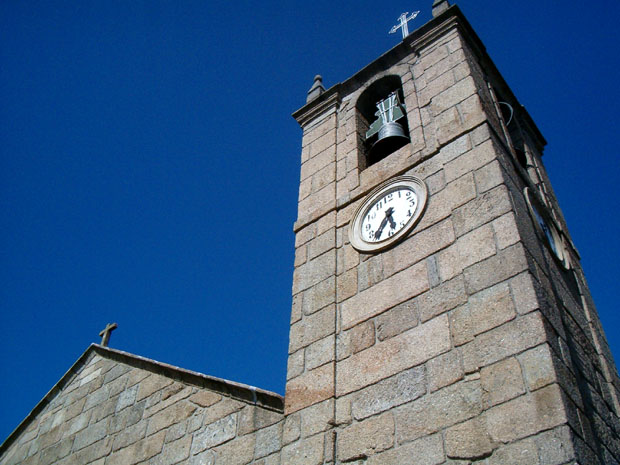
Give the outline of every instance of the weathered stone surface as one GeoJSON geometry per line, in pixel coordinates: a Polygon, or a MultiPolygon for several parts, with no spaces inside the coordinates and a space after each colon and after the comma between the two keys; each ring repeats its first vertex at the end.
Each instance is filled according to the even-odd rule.
{"type": "Polygon", "coordinates": [[[327,279],[304,291],[303,296],[302,310],[305,315],[311,314],[335,302],[336,294],[336,280],[334,276],[332,276],[327,279]]]}
{"type": "Polygon", "coordinates": [[[443,316],[429,321],[395,337],[381,342],[340,362],[337,372],[337,385],[338,395],[343,395],[374,383],[397,373],[403,370],[417,365],[437,355],[446,351],[450,348],[449,330],[447,317],[443,316]]]}
{"type": "Polygon", "coordinates": [[[482,368],[481,373],[481,385],[484,392],[483,397],[483,401],[486,408],[509,400],[523,394],[525,390],[521,368],[516,358],[510,357],[492,365],[482,368]]]}
{"type": "Polygon", "coordinates": [[[446,455],[450,458],[463,459],[478,459],[489,455],[493,449],[493,444],[490,438],[484,422],[478,417],[452,427],[446,431],[445,436],[446,455]]]}
{"type": "Polygon", "coordinates": [[[326,363],[333,361],[335,356],[334,337],[335,336],[331,335],[310,345],[305,350],[305,366],[306,370],[311,370],[326,363]]]}
{"type": "Polygon", "coordinates": [[[255,457],[258,458],[264,457],[280,450],[282,445],[282,423],[277,423],[277,424],[258,430],[256,434],[255,457]]]}
{"type": "Polygon", "coordinates": [[[150,463],[154,465],[171,465],[176,464],[188,458],[189,456],[192,437],[188,435],[172,442],[166,443],[163,448],[162,452],[153,458],[150,463]]]}
{"type": "Polygon", "coordinates": [[[147,432],[147,435],[151,435],[160,430],[182,421],[187,418],[196,410],[196,406],[187,402],[180,402],[168,408],[155,414],[149,420],[149,424],[147,432]]]}
{"type": "Polygon", "coordinates": [[[509,212],[492,221],[492,224],[495,235],[497,241],[497,245],[500,250],[512,245],[520,240],[520,237],[513,212],[509,212]]]}
{"type": "Polygon", "coordinates": [[[372,455],[392,447],[394,443],[394,419],[390,411],[383,414],[355,423],[345,428],[338,436],[338,459],[342,461],[349,461],[354,458],[372,455]]]}
{"type": "Polygon", "coordinates": [[[463,355],[465,372],[473,372],[479,367],[488,365],[511,355],[517,354],[525,350],[543,343],[547,338],[541,316],[537,311],[513,320],[487,332],[477,336],[474,341],[465,345],[463,355]]]}
{"type": "Polygon", "coordinates": [[[245,465],[250,463],[253,457],[257,439],[255,435],[247,435],[230,441],[215,448],[214,449],[217,458],[215,462],[218,465],[245,465]]]}
{"type": "Polygon", "coordinates": [[[111,454],[106,460],[106,464],[115,465],[130,465],[142,462],[160,453],[162,449],[165,437],[165,431],[161,431],[161,432],[151,436],[111,454]]]}
{"type": "Polygon", "coordinates": [[[324,452],[324,438],[323,434],[318,434],[312,437],[300,440],[286,446],[282,450],[282,464],[309,465],[319,465],[323,464],[324,452]]]}
{"type": "Polygon", "coordinates": [[[469,293],[473,293],[491,286],[497,283],[505,280],[523,271],[527,268],[527,261],[523,247],[519,243],[503,250],[483,261],[475,264],[469,267],[465,270],[465,276],[466,288],[469,293]]]}
{"type": "Polygon", "coordinates": [[[464,377],[464,371],[461,360],[460,353],[456,350],[452,350],[433,359],[428,362],[428,380],[429,390],[432,392],[458,381],[464,377]]]}
{"type": "Polygon", "coordinates": [[[411,403],[396,409],[395,413],[397,437],[398,443],[419,438],[436,432],[448,426],[456,424],[480,414],[482,410],[482,391],[478,381],[457,383],[423,397],[411,403]]]}
{"type": "Polygon", "coordinates": [[[460,236],[507,213],[512,207],[509,193],[504,185],[500,185],[493,189],[482,194],[456,210],[453,215],[453,222],[455,229],[456,235],[460,236]]]}
{"type": "Polygon", "coordinates": [[[455,345],[461,345],[466,342],[471,341],[477,335],[489,330],[515,318],[516,313],[509,287],[507,283],[500,283],[500,284],[480,292],[470,297],[469,302],[455,310],[450,317],[452,329],[452,335],[455,345]]]}
{"type": "MultiPolygon", "coordinates": [[[[499,448],[493,452],[493,455],[488,460],[489,465],[504,465],[508,464],[515,465],[539,465],[540,463],[537,450],[536,445],[532,439],[528,438],[499,448]]],[[[555,464],[564,462],[552,462],[555,464]]],[[[546,465],[552,465],[550,463],[546,465]]]]}
{"type": "Polygon", "coordinates": [[[341,310],[343,329],[351,328],[358,323],[381,313],[389,308],[407,300],[423,292],[429,288],[426,265],[422,262],[392,276],[371,287],[342,303],[341,310]],[[372,305],[367,304],[372,301],[372,305]]]}
{"type": "Polygon", "coordinates": [[[139,383],[139,389],[137,394],[136,401],[138,401],[150,396],[155,392],[173,383],[171,379],[156,374],[152,374],[139,383]]]}
{"type": "Polygon", "coordinates": [[[330,364],[326,364],[289,381],[286,386],[285,405],[285,413],[289,414],[333,396],[334,377],[333,368],[330,364]]]}
{"type": "MultiPolygon", "coordinates": [[[[402,333],[418,324],[418,312],[415,300],[411,300],[396,306],[380,315],[376,319],[376,328],[377,338],[381,341],[402,333]]],[[[368,344],[367,347],[373,344],[368,344]]],[[[374,344],[374,340],[371,342],[374,344]]]]}
{"type": "Polygon", "coordinates": [[[443,441],[440,433],[422,438],[371,457],[366,461],[367,465],[402,465],[406,464],[425,465],[436,465],[444,463],[444,454],[443,441]]]}
{"type": "Polygon", "coordinates": [[[564,463],[575,458],[575,448],[573,447],[572,434],[568,426],[561,426],[552,430],[544,432],[535,436],[533,440],[537,447],[541,465],[552,465],[560,463],[564,463]]]}
{"type": "Polygon", "coordinates": [[[295,269],[293,279],[293,293],[295,294],[303,290],[307,289],[331,276],[335,274],[336,255],[335,248],[327,252],[304,264],[295,269]]]}
{"type": "Polygon", "coordinates": [[[330,428],[334,418],[334,399],[330,399],[303,409],[300,413],[301,423],[301,437],[308,437],[320,432],[325,431],[330,428]]]}
{"type": "Polygon", "coordinates": [[[335,329],[335,310],[334,306],[330,306],[310,315],[306,315],[302,320],[292,325],[290,331],[289,353],[293,353],[303,347],[305,347],[316,341],[334,333],[335,329]]]}
{"type": "Polygon", "coordinates": [[[550,349],[546,343],[525,352],[518,357],[518,359],[523,369],[525,379],[528,389],[532,391],[538,389],[554,382],[557,380],[556,373],[554,366],[550,349]]]}
{"type": "Polygon", "coordinates": [[[356,393],[352,396],[351,407],[353,416],[356,420],[360,420],[416,399],[426,393],[426,379],[424,366],[420,366],[405,371],[356,393]]]}
{"type": "Polygon", "coordinates": [[[202,430],[195,434],[192,445],[192,454],[196,454],[205,450],[223,443],[233,438],[236,434],[237,418],[237,414],[232,414],[208,425],[202,430]]]}
{"type": "Polygon", "coordinates": [[[417,298],[417,303],[420,315],[420,320],[424,322],[458,306],[467,301],[467,295],[465,291],[464,278],[460,275],[453,279],[442,284],[428,291],[417,298]]]}
{"type": "Polygon", "coordinates": [[[296,440],[300,437],[301,431],[301,415],[298,411],[297,413],[289,415],[285,418],[283,429],[283,445],[286,445],[296,440]]]}
{"type": "Polygon", "coordinates": [[[221,400],[222,396],[216,393],[208,391],[199,391],[188,398],[189,401],[201,407],[207,407],[212,405],[216,403],[221,400]]]}
{"type": "Polygon", "coordinates": [[[488,410],[485,414],[488,430],[492,440],[507,443],[530,435],[539,431],[545,430],[566,423],[567,419],[561,395],[559,386],[555,384],[546,387],[527,395],[522,396],[488,410]]]}

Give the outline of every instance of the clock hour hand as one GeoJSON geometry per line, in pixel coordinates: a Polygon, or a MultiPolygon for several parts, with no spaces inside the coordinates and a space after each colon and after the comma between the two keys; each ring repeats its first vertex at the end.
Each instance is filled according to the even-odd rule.
{"type": "Polygon", "coordinates": [[[385,211],[385,217],[382,221],[374,236],[376,240],[380,239],[383,230],[387,224],[388,220],[389,220],[392,228],[396,227],[394,221],[391,217],[391,216],[393,212],[393,208],[391,207],[385,211]]]}
{"type": "Polygon", "coordinates": [[[386,217],[389,221],[391,229],[395,229],[396,228],[396,224],[392,216],[392,215],[394,211],[392,207],[390,207],[386,212],[386,217]]]}

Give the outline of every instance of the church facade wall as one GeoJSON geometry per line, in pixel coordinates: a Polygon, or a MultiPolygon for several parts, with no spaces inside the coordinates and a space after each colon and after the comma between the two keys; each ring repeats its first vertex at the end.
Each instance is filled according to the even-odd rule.
{"type": "Polygon", "coordinates": [[[252,463],[267,465],[279,463],[279,453],[284,422],[282,413],[260,407],[216,391],[209,390],[154,372],[106,358],[93,352],[84,365],[30,422],[24,431],[0,458],[1,465],[24,464],[69,464],[126,465],[142,463],[157,464],[243,464],[252,463]]]}

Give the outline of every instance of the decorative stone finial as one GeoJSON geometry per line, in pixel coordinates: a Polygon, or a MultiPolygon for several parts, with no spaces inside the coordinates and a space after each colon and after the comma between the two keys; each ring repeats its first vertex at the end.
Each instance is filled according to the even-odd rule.
{"type": "Polygon", "coordinates": [[[442,13],[449,8],[450,4],[448,0],[434,0],[434,2],[432,6],[432,16],[435,17],[439,16],[442,13]]]}
{"type": "Polygon", "coordinates": [[[319,97],[325,90],[325,89],[322,83],[322,75],[316,75],[314,79],[314,83],[313,84],[308,92],[306,102],[307,103],[319,97]]]}
{"type": "Polygon", "coordinates": [[[118,327],[117,323],[110,323],[106,325],[105,329],[98,334],[102,337],[101,346],[107,347],[108,345],[109,340],[111,332],[118,327]]]}

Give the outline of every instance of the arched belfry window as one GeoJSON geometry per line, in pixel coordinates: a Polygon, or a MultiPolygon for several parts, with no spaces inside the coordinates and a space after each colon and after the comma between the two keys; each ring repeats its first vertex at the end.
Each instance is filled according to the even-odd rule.
{"type": "Polygon", "coordinates": [[[362,93],[357,102],[358,120],[358,135],[360,154],[360,168],[363,169],[379,161],[409,143],[409,130],[406,110],[400,77],[391,75],[380,79],[373,83],[362,93]]]}

